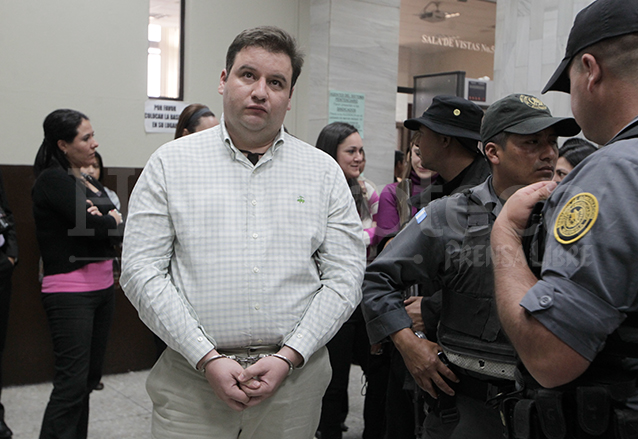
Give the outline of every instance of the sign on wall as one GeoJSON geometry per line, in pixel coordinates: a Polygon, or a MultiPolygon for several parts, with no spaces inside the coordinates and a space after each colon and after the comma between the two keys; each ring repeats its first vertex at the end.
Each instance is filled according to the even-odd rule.
{"type": "Polygon", "coordinates": [[[144,117],[145,131],[148,133],[174,133],[180,115],[183,109],[189,104],[181,101],[165,100],[147,100],[145,104],[145,112],[144,117]]]}
{"type": "Polygon", "coordinates": [[[349,123],[357,129],[362,138],[364,138],[364,121],[365,99],[365,94],[361,93],[354,93],[337,91],[331,90],[329,97],[329,118],[328,123],[339,122],[344,122],[349,123]]]}

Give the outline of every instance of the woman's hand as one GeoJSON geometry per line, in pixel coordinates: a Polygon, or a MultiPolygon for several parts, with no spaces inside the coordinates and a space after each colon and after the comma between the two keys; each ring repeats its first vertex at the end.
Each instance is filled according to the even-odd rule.
{"type": "Polygon", "coordinates": [[[92,201],[87,199],[86,201],[88,206],[87,211],[90,214],[96,216],[102,216],[102,214],[97,207],[92,202],[92,201]]]}
{"type": "Polygon", "coordinates": [[[116,224],[119,225],[122,223],[122,214],[116,209],[113,209],[107,213],[112,216],[116,220],[116,224]]]}

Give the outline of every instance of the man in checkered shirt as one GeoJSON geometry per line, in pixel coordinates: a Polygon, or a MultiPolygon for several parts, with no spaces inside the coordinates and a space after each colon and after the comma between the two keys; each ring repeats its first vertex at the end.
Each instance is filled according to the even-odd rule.
{"type": "Polygon", "coordinates": [[[283,123],[303,60],[292,37],[278,28],[263,27],[242,31],[231,44],[219,86],[224,112],[219,126],[172,141],[154,152],[133,191],[124,242],[122,287],[144,321],[169,346],[149,375],[147,388],[154,405],[152,431],[155,438],[239,438],[313,438],[319,419],[321,399],[332,374],[325,345],[358,305],[365,262],[362,226],[342,171],[330,156],[284,132],[283,123]]]}

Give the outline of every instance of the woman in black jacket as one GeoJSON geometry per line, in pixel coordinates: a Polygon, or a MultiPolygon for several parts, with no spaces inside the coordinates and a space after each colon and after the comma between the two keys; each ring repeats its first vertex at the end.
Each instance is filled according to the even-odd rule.
{"type": "Polygon", "coordinates": [[[53,340],[55,367],[54,387],[44,415],[40,438],[87,438],[89,394],[100,381],[106,345],[114,308],[113,269],[114,246],[121,240],[122,216],[113,205],[99,182],[80,172],[80,168],[91,163],[98,145],[89,118],[76,110],[61,109],[48,114],[44,122],[44,139],[35,159],[34,168],[36,181],[32,190],[33,206],[37,237],[43,261],[42,298],[53,340]]]}

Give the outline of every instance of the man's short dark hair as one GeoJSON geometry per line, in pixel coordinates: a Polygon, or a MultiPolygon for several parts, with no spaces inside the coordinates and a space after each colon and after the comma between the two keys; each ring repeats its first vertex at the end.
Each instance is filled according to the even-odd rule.
{"type": "Polygon", "coordinates": [[[291,91],[294,86],[301,71],[304,61],[303,54],[299,49],[295,40],[292,36],[282,29],[272,26],[262,26],[243,31],[237,36],[228,48],[226,59],[226,71],[229,75],[233,65],[237,54],[243,49],[247,47],[260,47],[272,53],[284,53],[290,57],[292,69],[291,91]]]}
{"type": "Polygon", "coordinates": [[[497,134],[487,141],[484,146],[488,144],[486,143],[494,143],[500,146],[504,149],[505,148],[510,134],[504,131],[501,131],[501,132],[497,134]]]}
{"type": "MultiPolygon", "coordinates": [[[[574,56],[574,60],[578,60],[586,53],[590,53],[609,68],[615,75],[626,80],[634,81],[638,79],[638,33],[632,33],[604,40],[597,43],[584,49],[574,56]]],[[[579,71],[582,71],[582,66],[578,62],[576,66],[579,71]]]]}
{"type": "Polygon", "coordinates": [[[504,131],[502,131],[495,135],[490,139],[482,145],[482,149],[485,156],[490,169],[492,169],[492,162],[488,159],[485,153],[485,148],[488,143],[493,143],[500,146],[503,149],[505,149],[510,135],[511,134],[504,131]]]}

